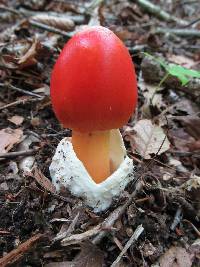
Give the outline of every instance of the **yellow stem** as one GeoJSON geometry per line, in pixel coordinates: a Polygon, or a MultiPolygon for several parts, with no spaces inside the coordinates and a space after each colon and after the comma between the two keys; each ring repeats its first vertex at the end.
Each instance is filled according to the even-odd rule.
{"type": "Polygon", "coordinates": [[[90,175],[96,183],[100,183],[110,176],[111,172],[110,171],[110,131],[102,131],[86,133],[72,132],[72,142],[74,150],[76,154],[79,159],[84,165],[90,175]]]}

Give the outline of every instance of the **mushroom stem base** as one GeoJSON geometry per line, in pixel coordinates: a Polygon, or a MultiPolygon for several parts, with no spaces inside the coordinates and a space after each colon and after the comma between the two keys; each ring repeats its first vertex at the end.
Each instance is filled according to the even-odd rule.
{"type": "Polygon", "coordinates": [[[110,165],[110,131],[100,131],[85,133],[81,133],[73,131],[72,138],[72,144],[75,152],[80,161],[81,161],[87,170],[90,175],[96,183],[100,183],[110,176],[111,172],[110,165]]]}

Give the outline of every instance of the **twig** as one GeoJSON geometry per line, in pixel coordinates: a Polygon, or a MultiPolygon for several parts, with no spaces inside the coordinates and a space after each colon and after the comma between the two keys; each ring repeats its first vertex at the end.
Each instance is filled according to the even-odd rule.
{"type": "Polygon", "coordinates": [[[38,150],[39,149],[32,149],[30,150],[22,151],[14,152],[0,153],[0,158],[14,158],[20,156],[27,156],[35,154],[38,150]]]}
{"type": "Polygon", "coordinates": [[[180,157],[185,157],[189,156],[198,157],[200,156],[200,151],[191,151],[193,152],[187,151],[181,151],[169,150],[168,153],[170,153],[178,155],[180,157]]]}
{"type": "Polygon", "coordinates": [[[24,104],[28,102],[36,102],[40,100],[43,100],[43,97],[39,98],[36,99],[34,98],[21,99],[5,105],[1,107],[0,106],[0,110],[1,110],[11,107],[21,104],[24,104]]]}
{"type": "Polygon", "coordinates": [[[117,266],[117,265],[120,261],[122,257],[127,251],[134,242],[137,241],[137,240],[144,230],[143,226],[141,225],[139,225],[136,229],[135,231],[129,240],[126,244],[121,252],[114,262],[112,263],[111,267],[113,267],[117,266]]]}
{"type": "MultiPolygon", "coordinates": [[[[138,193],[139,192],[142,190],[143,184],[141,180],[140,180],[136,182],[136,186],[135,189],[128,199],[125,204],[121,206],[116,209],[108,216],[104,222],[103,221],[102,227],[107,228],[111,227],[122,215],[125,211],[126,209],[131,203],[133,199],[138,193]]],[[[95,244],[98,244],[107,233],[106,231],[101,231],[93,240],[92,242],[95,244]]]]}
{"type": "Polygon", "coordinates": [[[67,31],[67,32],[70,31],[74,30],[75,26],[74,21],[66,16],[54,16],[47,14],[45,14],[41,15],[39,14],[34,16],[30,19],[33,21],[41,23],[45,25],[47,25],[60,30],[67,31]]]}
{"type": "Polygon", "coordinates": [[[37,22],[33,20],[29,20],[29,22],[31,25],[44,30],[58,34],[68,38],[71,38],[74,34],[74,32],[66,32],[55,28],[51,26],[46,25],[42,23],[37,22]]]}
{"type": "Polygon", "coordinates": [[[79,217],[79,213],[77,213],[77,214],[69,226],[67,230],[63,232],[59,232],[56,236],[52,241],[53,242],[55,242],[63,239],[70,235],[74,230],[75,227],[77,223],[79,217]]]}
{"type": "Polygon", "coordinates": [[[183,28],[189,27],[195,24],[200,21],[200,18],[198,18],[192,21],[187,25],[183,28]]]}
{"type": "Polygon", "coordinates": [[[17,10],[16,10],[12,8],[6,7],[8,6],[0,5],[0,9],[6,11],[7,11],[16,15],[21,16],[19,17],[24,17],[24,15],[17,10]]]}
{"type": "Polygon", "coordinates": [[[173,34],[178,36],[187,37],[200,37],[200,30],[191,29],[187,29],[183,28],[183,29],[178,28],[174,29],[168,28],[159,28],[159,27],[153,32],[156,34],[162,33],[165,34],[173,34]]]}
{"type": "Polygon", "coordinates": [[[176,16],[171,15],[165,11],[161,9],[161,7],[157,5],[155,5],[151,2],[147,0],[136,0],[135,2],[143,8],[147,10],[147,11],[155,16],[160,18],[164,20],[169,22],[171,21],[175,22],[179,25],[183,25],[184,26],[188,24],[188,22],[179,18],[175,17],[176,16]]]}
{"type": "Polygon", "coordinates": [[[62,246],[67,246],[72,244],[76,244],[88,239],[93,236],[97,234],[101,231],[101,224],[100,224],[95,227],[91,229],[80,234],[78,234],[72,235],[68,237],[63,239],[61,242],[62,246]]]}
{"type": "Polygon", "coordinates": [[[134,191],[124,205],[121,206],[114,210],[104,221],[104,222],[85,232],[80,234],[75,234],[68,237],[62,240],[61,244],[64,246],[67,246],[72,244],[76,244],[88,239],[96,235],[97,235],[92,241],[93,244],[98,244],[107,233],[109,231],[105,231],[105,229],[111,229],[111,228],[116,221],[120,218],[128,206],[131,204],[132,200],[142,188],[143,187],[143,183],[139,180],[140,181],[137,181],[136,187],[134,191]]]}
{"type": "Polygon", "coordinates": [[[19,260],[24,254],[28,252],[36,242],[44,236],[44,235],[39,233],[33,236],[29,239],[23,243],[21,244],[15,249],[10,252],[2,258],[0,260],[0,266],[3,267],[7,267],[9,265],[13,264],[19,260]]]}
{"type": "Polygon", "coordinates": [[[184,218],[183,222],[186,222],[191,225],[191,226],[198,236],[200,239],[200,232],[189,220],[185,219],[184,218]]]}
{"type": "Polygon", "coordinates": [[[26,18],[38,15],[44,16],[42,15],[47,15],[59,17],[63,17],[63,16],[68,18],[72,20],[77,24],[84,24],[85,22],[85,16],[82,14],[72,14],[72,15],[65,13],[54,12],[48,11],[49,12],[42,11],[38,11],[30,10],[20,7],[19,10],[26,18]]]}
{"type": "Polygon", "coordinates": [[[0,87],[5,87],[9,89],[10,89],[23,93],[27,95],[34,96],[39,98],[43,97],[41,95],[28,91],[14,86],[10,84],[5,83],[4,85],[4,83],[0,83],[0,87]]]}

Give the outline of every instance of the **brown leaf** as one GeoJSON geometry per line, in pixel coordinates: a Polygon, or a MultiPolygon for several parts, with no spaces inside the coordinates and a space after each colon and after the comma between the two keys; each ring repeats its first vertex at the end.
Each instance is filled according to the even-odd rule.
{"type": "Polygon", "coordinates": [[[17,126],[22,124],[24,120],[24,117],[16,115],[14,116],[10,117],[12,118],[7,119],[14,124],[17,125],[17,126]]]}
{"type": "Polygon", "coordinates": [[[31,19],[37,22],[42,23],[55,28],[65,31],[70,31],[74,29],[75,25],[73,21],[69,18],[61,16],[60,17],[46,14],[40,14],[33,16],[31,19]]]}
{"type": "Polygon", "coordinates": [[[19,57],[18,63],[20,66],[20,68],[23,68],[28,66],[35,65],[37,62],[36,58],[35,58],[38,52],[38,51],[41,47],[41,45],[37,39],[35,39],[30,47],[26,53],[20,58],[19,57]]]}
{"type": "Polygon", "coordinates": [[[52,193],[55,193],[56,191],[55,187],[54,186],[48,178],[44,176],[44,175],[41,171],[41,170],[35,167],[32,171],[33,172],[28,172],[24,174],[32,177],[36,179],[36,180],[43,188],[52,193]]]}
{"type": "Polygon", "coordinates": [[[99,249],[93,244],[89,242],[86,242],[81,245],[81,252],[77,255],[73,261],[68,261],[57,263],[53,262],[46,265],[44,266],[47,267],[102,267],[103,265],[104,257],[103,252],[99,249]]]}
{"type": "Polygon", "coordinates": [[[192,136],[197,139],[199,139],[200,135],[200,119],[199,117],[194,115],[195,116],[183,116],[185,117],[181,120],[183,124],[186,129],[187,132],[192,136]]]}
{"type": "Polygon", "coordinates": [[[192,262],[191,261],[190,256],[186,250],[185,248],[179,247],[171,247],[170,249],[166,251],[164,255],[160,257],[159,262],[159,266],[162,267],[188,267],[192,266],[192,262]]]}
{"type": "Polygon", "coordinates": [[[170,144],[162,128],[158,126],[153,124],[150,120],[144,119],[139,121],[138,121],[134,127],[133,128],[134,133],[130,135],[130,139],[132,147],[133,147],[137,150],[140,155],[146,159],[150,159],[151,158],[150,154],[157,154],[159,155],[166,151],[170,148],[170,144]]]}
{"type": "Polygon", "coordinates": [[[185,129],[181,128],[177,128],[179,129],[171,129],[168,131],[168,135],[171,141],[177,150],[184,151],[186,152],[189,151],[189,145],[195,142],[195,139],[186,132],[185,129]]]}
{"type": "Polygon", "coordinates": [[[14,145],[20,143],[22,139],[23,135],[23,131],[20,129],[16,129],[14,130],[10,128],[6,128],[2,130],[0,130],[0,153],[5,153],[9,151],[14,145]]]}

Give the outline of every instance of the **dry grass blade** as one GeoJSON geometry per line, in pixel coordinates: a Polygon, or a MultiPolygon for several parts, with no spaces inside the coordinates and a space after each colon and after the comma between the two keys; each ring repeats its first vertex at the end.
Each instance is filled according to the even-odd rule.
{"type": "Polygon", "coordinates": [[[74,29],[75,25],[73,21],[69,18],[65,17],[58,17],[51,15],[47,15],[39,14],[32,17],[31,20],[41,23],[45,24],[52,27],[65,31],[70,31],[74,29]]]}

